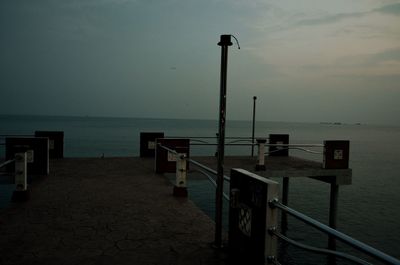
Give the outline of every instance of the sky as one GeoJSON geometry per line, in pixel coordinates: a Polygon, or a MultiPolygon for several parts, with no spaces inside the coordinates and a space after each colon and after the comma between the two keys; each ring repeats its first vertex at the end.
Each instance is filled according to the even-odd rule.
{"type": "Polygon", "coordinates": [[[253,96],[257,96],[257,120],[276,121],[363,123],[400,125],[400,1],[382,0],[186,0],[0,0],[0,114],[18,114],[84,116],[175,118],[190,119],[218,119],[221,49],[217,44],[221,34],[232,34],[239,40],[240,50],[235,42],[229,49],[227,91],[227,120],[252,120],[253,96]]]}

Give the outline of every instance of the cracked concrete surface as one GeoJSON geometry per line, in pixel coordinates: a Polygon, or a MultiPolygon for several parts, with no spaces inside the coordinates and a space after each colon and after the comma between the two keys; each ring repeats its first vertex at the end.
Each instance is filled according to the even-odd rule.
{"type": "Polygon", "coordinates": [[[0,265],[19,264],[152,264],[225,264],[226,258],[224,254],[213,249],[209,244],[213,241],[214,223],[189,200],[172,197],[172,185],[161,175],[153,174],[153,159],[129,158],[70,158],[51,161],[51,173],[31,185],[31,199],[24,203],[14,203],[0,211],[0,265]]]}

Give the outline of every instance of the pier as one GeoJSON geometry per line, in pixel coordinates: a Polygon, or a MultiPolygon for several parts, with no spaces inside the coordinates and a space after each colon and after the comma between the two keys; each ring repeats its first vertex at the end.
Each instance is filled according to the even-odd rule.
{"type": "MultiPolygon", "coordinates": [[[[400,264],[398,260],[336,230],[339,185],[351,185],[352,170],[348,167],[349,151],[349,141],[326,141],[322,144],[290,144],[288,135],[269,135],[268,139],[257,138],[258,156],[224,156],[222,183],[227,182],[229,193],[222,189],[221,198],[229,202],[229,228],[218,230],[218,219],[214,222],[190,201],[190,191],[187,184],[195,172],[200,173],[218,188],[217,177],[219,173],[216,169],[220,161],[218,156],[190,156],[191,145],[199,145],[199,139],[187,138],[165,137],[163,133],[140,133],[140,157],[88,158],[49,158],[50,151],[64,141],[62,136],[50,145],[50,137],[6,138],[6,160],[0,164],[0,168],[8,169],[1,176],[15,177],[14,203],[0,211],[0,265],[11,264],[216,264],[279,264],[278,239],[308,251],[327,255],[328,264],[336,264],[336,258],[349,260],[358,264],[369,264],[362,259],[336,250],[336,239],[386,264],[400,264]],[[328,183],[330,187],[329,224],[324,224],[289,207],[289,178],[307,177],[328,183]],[[286,237],[288,214],[328,235],[328,248],[316,248],[286,237]],[[288,150],[294,148],[308,151],[304,147],[323,148],[323,152],[310,151],[322,155],[323,162],[312,161],[290,156],[288,150]],[[273,178],[284,178],[281,185],[273,178]],[[170,181],[171,173],[175,173],[175,181],[170,181]]],[[[228,145],[244,145],[238,142],[246,140],[242,137],[231,141],[228,145]]],[[[213,145],[202,140],[201,145],[213,145]]]]}
{"type": "Polygon", "coordinates": [[[51,170],[48,176],[41,177],[30,185],[30,198],[28,202],[11,204],[8,208],[0,210],[0,264],[141,264],[224,264],[225,256],[211,247],[214,234],[214,222],[189,200],[171,196],[172,185],[164,176],[154,173],[154,160],[146,158],[64,158],[50,161],[51,170]]]}

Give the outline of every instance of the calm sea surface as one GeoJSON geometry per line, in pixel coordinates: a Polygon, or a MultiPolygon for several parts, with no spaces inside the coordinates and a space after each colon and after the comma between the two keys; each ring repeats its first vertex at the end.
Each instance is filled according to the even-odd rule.
{"type": "MultiPolygon", "coordinates": [[[[290,143],[321,143],[325,140],[350,140],[350,166],[353,170],[353,185],[340,187],[338,229],[376,248],[400,259],[400,133],[400,127],[363,125],[341,125],[302,123],[256,122],[256,136],[262,137],[272,133],[290,133],[290,143]]],[[[139,133],[146,131],[162,131],[168,136],[215,136],[218,126],[217,121],[197,120],[150,119],[120,118],[62,117],[22,116],[0,116],[0,135],[21,134],[33,134],[35,130],[61,130],[65,132],[65,157],[99,157],[103,154],[107,156],[139,156],[139,133]]],[[[328,223],[329,185],[306,178],[290,180],[289,206],[325,223],[328,223]]],[[[288,236],[303,243],[315,246],[326,247],[328,237],[296,220],[289,218],[289,227],[288,236]]],[[[190,197],[212,218],[214,213],[213,204],[214,188],[207,180],[189,181],[190,197]]],[[[289,246],[282,257],[285,264],[324,264],[327,259],[323,256],[316,255],[301,251],[289,246]]],[[[227,136],[251,136],[251,122],[239,121],[228,121],[226,132],[227,136]]],[[[6,207],[9,202],[12,186],[0,185],[0,208],[6,207]]],[[[191,151],[193,155],[213,155],[216,147],[193,146],[191,151]]],[[[250,154],[250,147],[228,147],[226,154],[250,154]]],[[[321,155],[315,155],[294,150],[290,154],[321,161],[321,155]]],[[[358,253],[343,245],[339,244],[339,249],[358,253]]],[[[0,157],[4,157],[4,146],[0,144],[0,157]]],[[[4,138],[0,138],[0,143],[4,143],[4,138]]],[[[339,264],[351,264],[345,262],[339,264]]]]}

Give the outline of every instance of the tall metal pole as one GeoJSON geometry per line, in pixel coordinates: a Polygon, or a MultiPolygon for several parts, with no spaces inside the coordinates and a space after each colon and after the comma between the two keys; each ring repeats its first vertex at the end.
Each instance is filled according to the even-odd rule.
{"type": "Polygon", "coordinates": [[[255,117],[256,105],[256,101],[257,97],[255,95],[253,98],[253,112],[252,129],[252,138],[251,155],[253,158],[254,154],[254,147],[255,141],[254,143],[255,131],[255,117]]]}
{"type": "Polygon", "coordinates": [[[222,247],[222,217],[223,201],[224,161],[225,128],[226,118],[226,91],[227,69],[228,50],[228,46],[232,45],[231,39],[231,35],[221,35],[219,44],[217,45],[221,46],[221,63],[220,86],[220,95],[219,118],[218,148],[218,157],[217,178],[216,199],[215,230],[215,242],[214,240],[215,247],[219,248],[222,247]]]}

